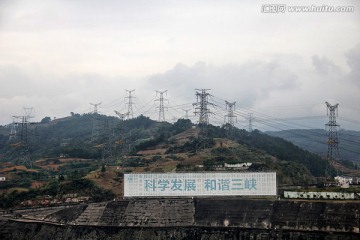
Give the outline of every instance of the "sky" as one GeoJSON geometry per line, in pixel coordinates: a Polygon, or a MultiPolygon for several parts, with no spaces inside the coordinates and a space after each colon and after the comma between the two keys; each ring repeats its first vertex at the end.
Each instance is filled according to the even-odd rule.
{"type": "Polygon", "coordinates": [[[13,122],[13,116],[25,116],[24,108],[33,108],[31,121],[40,121],[43,117],[60,118],[69,116],[71,112],[83,114],[93,111],[92,103],[100,103],[98,111],[103,114],[115,116],[114,109],[125,114],[128,110],[126,89],[133,90],[134,116],[142,114],[157,120],[159,102],[155,90],[168,92],[164,97],[166,120],[170,122],[186,115],[196,123],[197,118],[193,116],[196,89],[208,89],[211,114],[210,123],[219,125],[223,123],[228,112],[224,101],[235,102],[236,127],[247,128],[251,112],[253,117],[253,127],[262,130],[280,130],[292,128],[324,128],[328,120],[325,101],[333,105],[339,103],[338,123],[345,129],[360,130],[360,2],[356,0],[314,0],[310,1],[288,0],[181,0],[127,0],[0,0],[0,126],[13,122]],[[289,6],[347,6],[354,7],[354,12],[290,12],[289,6]],[[272,13],[267,9],[274,4],[285,5],[285,12],[272,13]]]}

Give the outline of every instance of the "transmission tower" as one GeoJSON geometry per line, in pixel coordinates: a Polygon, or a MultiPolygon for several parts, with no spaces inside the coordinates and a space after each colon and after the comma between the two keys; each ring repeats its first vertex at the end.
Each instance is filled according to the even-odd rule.
{"type": "Polygon", "coordinates": [[[105,118],[103,127],[102,140],[103,143],[101,144],[102,146],[102,160],[106,161],[110,161],[111,160],[113,156],[112,151],[112,144],[113,136],[111,132],[111,127],[110,127],[108,118],[105,118]]]}
{"type": "Polygon", "coordinates": [[[134,117],[133,114],[133,107],[132,107],[134,103],[133,102],[133,98],[136,98],[131,94],[136,90],[135,89],[131,90],[125,90],[127,94],[127,97],[124,98],[128,99],[127,106],[128,104],[128,119],[132,119],[134,117]]]}
{"type": "Polygon", "coordinates": [[[250,113],[248,118],[249,120],[248,132],[251,133],[253,130],[253,125],[252,127],[253,120],[254,120],[256,119],[251,116],[254,114],[250,113]]]}
{"type": "Polygon", "coordinates": [[[211,112],[208,108],[208,104],[209,105],[215,106],[214,105],[213,103],[209,103],[209,96],[211,96],[207,91],[211,89],[194,89],[198,91],[196,91],[197,102],[192,104],[195,106],[195,115],[199,115],[199,120],[198,124],[200,128],[199,141],[199,142],[196,147],[196,152],[198,148],[202,149],[207,147],[208,140],[207,137],[207,133],[206,129],[209,122],[209,114],[211,114],[211,112]]]}
{"type": "Polygon", "coordinates": [[[35,108],[25,108],[24,106],[23,110],[25,114],[25,116],[29,119],[33,117],[32,114],[32,113],[34,109],[35,108]]]}
{"type": "Polygon", "coordinates": [[[100,133],[100,128],[101,126],[98,113],[98,106],[102,105],[101,104],[101,102],[99,103],[89,103],[94,107],[93,114],[93,120],[92,133],[91,140],[94,141],[99,137],[100,133]]]}
{"type": "Polygon", "coordinates": [[[27,166],[31,168],[32,166],[31,158],[30,154],[29,133],[29,123],[30,125],[29,119],[33,118],[32,114],[33,110],[33,108],[23,108],[25,115],[21,116],[13,116],[14,119],[21,119],[21,122],[16,124],[18,125],[19,123],[21,127],[20,132],[20,142],[11,145],[11,146],[16,147],[19,153],[18,160],[18,164],[22,164],[27,166]]]}
{"type": "Polygon", "coordinates": [[[329,117],[329,121],[326,125],[328,139],[327,143],[328,147],[327,155],[327,159],[331,161],[336,159],[338,160],[340,159],[339,148],[338,130],[340,126],[340,125],[336,123],[336,118],[338,115],[338,108],[339,104],[331,105],[330,103],[326,102],[327,108],[327,114],[329,117]]]}
{"type": "Polygon", "coordinates": [[[167,107],[164,107],[164,100],[168,101],[168,99],[164,99],[163,95],[164,93],[167,94],[167,90],[162,91],[154,90],[156,91],[156,95],[157,97],[159,93],[159,98],[154,101],[159,101],[159,107],[157,107],[159,110],[159,114],[158,121],[161,122],[165,121],[165,116],[164,109],[167,107]]]}
{"type": "Polygon", "coordinates": [[[226,105],[226,109],[228,110],[228,114],[226,115],[225,116],[226,121],[225,119],[226,124],[231,125],[229,126],[234,127],[234,124],[237,119],[238,118],[234,115],[235,107],[236,102],[231,103],[227,101],[225,101],[226,105]]]}
{"type": "Polygon", "coordinates": [[[17,129],[19,122],[18,123],[19,119],[23,118],[20,116],[13,116],[13,121],[11,126],[11,130],[9,136],[9,141],[10,141],[16,138],[17,134],[17,129]]]}
{"type": "Polygon", "coordinates": [[[89,104],[92,105],[94,107],[93,114],[97,114],[98,112],[98,106],[102,105],[101,104],[101,101],[100,103],[95,103],[97,104],[91,103],[89,104]]]}
{"type": "Polygon", "coordinates": [[[123,114],[115,110],[116,115],[118,116],[120,120],[118,128],[120,136],[120,141],[123,141],[124,139],[125,127],[124,122],[127,117],[128,117],[128,113],[125,113],[123,114]]]}
{"type": "Polygon", "coordinates": [[[185,117],[185,119],[189,119],[189,117],[188,112],[191,110],[187,109],[183,109],[183,111],[185,111],[184,119],[185,117]]]}
{"type": "Polygon", "coordinates": [[[123,157],[126,153],[127,147],[125,135],[125,131],[126,133],[124,122],[126,117],[127,118],[128,117],[128,113],[123,114],[115,110],[116,115],[118,116],[120,120],[118,128],[119,130],[119,135],[115,141],[115,147],[116,159],[120,161],[120,165],[122,166],[123,161],[123,157]]]}
{"type": "Polygon", "coordinates": [[[19,150],[19,164],[23,164],[32,167],[32,164],[30,156],[30,148],[28,140],[29,140],[28,135],[28,123],[29,125],[28,117],[26,116],[22,116],[21,127],[21,131],[20,135],[21,139],[21,144],[19,150]]]}
{"type": "Polygon", "coordinates": [[[124,114],[121,113],[115,110],[114,112],[116,113],[116,116],[117,114],[120,119],[122,123],[125,119],[126,118],[128,117],[129,113],[128,112],[124,114]]]}
{"type": "Polygon", "coordinates": [[[213,105],[215,104],[211,103],[208,102],[209,96],[211,96],[207,91],[211,89],[194,89],[198,91],[196,91],[197,102],[192,104],[194,105],[192,106],[196,106],[195,109],[195,115],[199,115],[199,122],[198,120],[199,125],[204,124],[202,125],[207,125],[209,122],[209,114],[211,114],[210,110],[208,109],[208,105],[213,105]]]}

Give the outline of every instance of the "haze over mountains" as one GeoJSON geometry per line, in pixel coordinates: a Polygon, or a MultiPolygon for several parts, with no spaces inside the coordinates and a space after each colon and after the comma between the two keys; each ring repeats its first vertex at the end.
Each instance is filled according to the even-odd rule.
{"type": "MultiPolygon", "coordinates": [[[[322,156],[326,156],[328,148],[327,141],[327,131],[320,129],[295,129],[291,130],[275,131],[271,131],[265,132],[272,136],[280,137],[289,141],[302,148],[314,153],[316,153],[322,156]]],[[[360,163],[360,131],[351,131],[342,129],[338,132],[339,136],[339,150],[341,159],[360,163]]]]}

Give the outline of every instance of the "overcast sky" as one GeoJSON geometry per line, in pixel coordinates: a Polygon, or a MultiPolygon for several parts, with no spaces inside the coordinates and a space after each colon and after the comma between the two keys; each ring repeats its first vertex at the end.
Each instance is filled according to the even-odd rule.
{"type": "Polygon", "coordinates": [[[135,89],[134,115],[144,114],[157,120],[155,90],[168,90],[166,119],[170,121],[185,114],[185,109],[192,116],[192,103],[196,102],[195,89],[208,89],[214,97],[210,100],[218,106],[212,109],[211,123],[221,124],[226,113],[224,101],[236,102],[237,127],[247,126],[246,116],[250,113],[260,122],[254,122],[255,127],[266,128],[260,121],[281,118],[300,119],[291,121],[288,125],[282,124],[277,128],[323,128],[326,121],[326,100],[332,104],[339,103],[339,122],[343,128],[360,130],[360,1],[335,0],[289,1],[269,0],[176,0],[103,0],[0,0],[0,125],[11,123],[13,115],[24,115],[22,107],[34,107],[34,121],[39,121],[46,116],[59,118],[69,116],[70,112],[83,113],[92,111],[89,103],[103,102],[98,111],[104,114],[115,115],[114,110],[126,113],[126,89],[135,89]],[[262,5],[271,3],[303,6],[320,5],[339,6],[354,6],[356,11],[348,13],[261,13],[262,5]]]}

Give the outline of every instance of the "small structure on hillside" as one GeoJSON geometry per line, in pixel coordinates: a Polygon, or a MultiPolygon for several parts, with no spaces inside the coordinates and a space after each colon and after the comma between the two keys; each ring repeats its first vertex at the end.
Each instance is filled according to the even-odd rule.
{"type": "Polygon", "coordinates": [[[224,163],[224,167],[230,169],[247,169],[253,164],[249,162],[244,162],[246,163],[240,163],[232,164],[224,163]]]}
{"type": "Polygon", "coordinates": [[[334,178],[338,185],[339,186],[341,186],[343,188],[349,188],[349,185],[352,184],[353,184],[353,178],[351,177],[341,176],[337,176],[334,178]]]}

